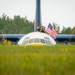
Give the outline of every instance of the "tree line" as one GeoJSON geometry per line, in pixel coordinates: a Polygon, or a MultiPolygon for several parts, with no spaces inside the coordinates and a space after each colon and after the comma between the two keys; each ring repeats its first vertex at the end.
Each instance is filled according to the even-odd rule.
{"type": "Polygon", "coordinates": [[[23,17],[20,17],[20,15],[14,16],[14,18],[13,19],[9,18],[10,17],[4,14],[0,17],[0,31],[1,31],[6,34],[24,34],[34,31],[34,26],[33,22],[29,21],[26,16],[24,19],[23,17]]]}
{"type": "Polygon", "coordinates": [[[60,30],[60,26],[56,23],[53,22],[52,26],[53,24],[53,26],[59,34],[75,34],[75,25],[73,28],[69,27],[64,27],[64,25],[61,31],[60,30]]]}
{"type": "MultiPolygon", "coordinates": [[[[1,33],[8,34],[26,34],[30,32],[33,32],[34,30],[34,22],[29,21],[26,16],[25,18],[21,17],[19,16],[21,15],[14,16],[13,19],[8,16],[4,14],[0,17],[0,35],[1,33]]],[[[53,22],[53,26],[57,31],[58,33],[65,34],[75,34],[75,25],[73,28],[69,27],[65,28],[64,26],[63,28],[60,32],[60,28],[58,24],[54,23],[53,22]]]]}

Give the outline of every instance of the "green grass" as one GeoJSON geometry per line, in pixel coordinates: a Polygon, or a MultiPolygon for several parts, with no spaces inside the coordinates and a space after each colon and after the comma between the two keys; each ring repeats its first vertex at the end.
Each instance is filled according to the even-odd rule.
{"type": "Polygon", "coordinates": [[[25,46],[9,45],[0,45],[0,75],[75,75],[75,45],[63,45],[47,46],[25,46]]]}

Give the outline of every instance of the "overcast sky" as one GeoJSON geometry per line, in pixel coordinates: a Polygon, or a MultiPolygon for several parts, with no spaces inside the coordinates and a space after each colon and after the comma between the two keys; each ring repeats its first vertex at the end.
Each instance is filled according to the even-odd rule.
{"type": "MultiPolygon", "coordinates": [[[[60,27],[62,30],[62,26],[69,27],[74,27],[75,25],[75,0],[41,0],[41,17],[42,25],[47,27],[49,22],[50,23],[52,24],[52,22],[53,22],[57,23],[60,27]]],[[[21,15],[19,16],[23,17],[27,16],[27,19],[31,21],[33,21],[35,18],[35,12],[36,4],[36,0],[0,0],[0,16],[4,13],[11,18],[13,18],[14,15],[21,15]]]]}

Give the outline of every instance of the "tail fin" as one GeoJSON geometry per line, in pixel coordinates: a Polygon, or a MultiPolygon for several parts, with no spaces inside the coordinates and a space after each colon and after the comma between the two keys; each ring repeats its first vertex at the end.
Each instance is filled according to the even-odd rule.
{"type": "Polygon", "coordinates": [[[40,4],[40,0],[36,0],[36,11],[35,20],[34,27],[34,31],[37,31],[37,27],[40,26],[41,26],[41,13],[40,4]]]}

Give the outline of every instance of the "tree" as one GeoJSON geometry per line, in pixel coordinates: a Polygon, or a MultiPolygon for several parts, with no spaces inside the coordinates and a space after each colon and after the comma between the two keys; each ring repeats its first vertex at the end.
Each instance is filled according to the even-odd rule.
{"type": "Polygon", "coordinates": [[[71,34],[72,30],[70,27],[65,28],[63,25],[63,29],[61,31],[62,34],[71,34]]]}
{"type": "Polygon", "coordinates": [[[33,31],[34,29],[34,23],[28,20],[27,17],[23,18],[24,17],[20,17],[20,15],[14,16],[14,18],[12,19],[8,17],[10,16],[8,16],[4,14],[3,14],[0,19],[0,30],[4,32],[6,34],[24,34],[25,32],[25,34],[33,31]]]}
{"type": "Polygon", "coordinates": [[[53,22],[53,26],[55,30],[56,28],[56,30],[59,34],[60,28],[58,24],[53,22]]]}
{"type": "Polygon", "coordinates": [[[72,30],[72,34],[75,34],[75,25],[72,30]]]}

